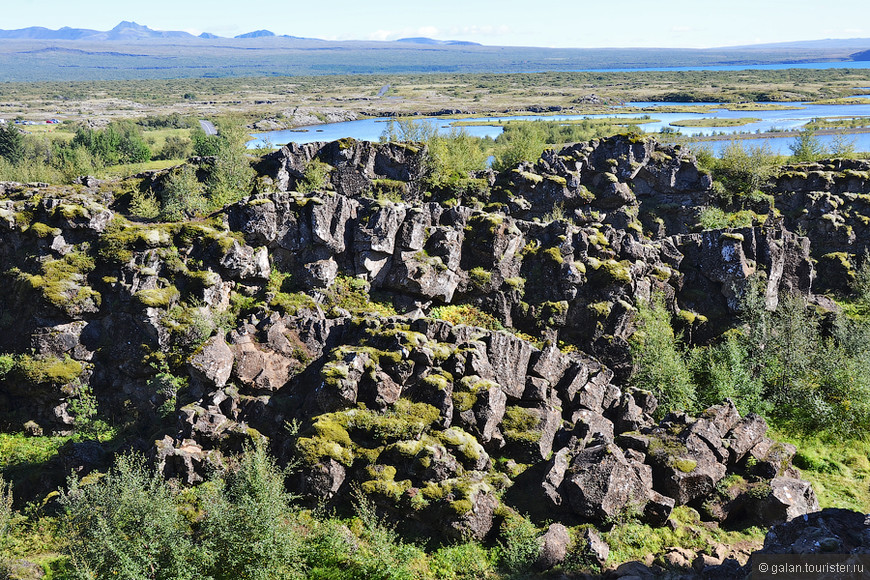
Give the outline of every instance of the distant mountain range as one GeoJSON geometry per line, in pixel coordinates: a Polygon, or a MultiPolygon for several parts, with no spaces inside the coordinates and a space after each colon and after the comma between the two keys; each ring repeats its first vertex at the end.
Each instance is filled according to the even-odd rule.
{"type": "MultiPolygon", "coordinates": [[[[33,40],[108,41],[119,41],[123,42],[148,39],[199,39],[210,40],[225,38],[212,33],[205,32],[197,36],[184,31],[165,31],[155,30],[132,21],[123,21],[109,31],[101,31],[89,29],[65,27],[55,30],[42,27],[33,27],[11,30],[0,30],[0,39],[33,40]]],[[[421,37],[400,39],[396,42],[430,45],[463,46],[479,46],[479,43],[454,40],[442,40],[421,37]]],[[[236,39],[249,39],[273,37],[278,38],[303,39],[303,37],[276,34],[268,30],[257,30],[232,37],[236,39]]]]}
{"type": "Polygon", "coordinates": [[[657,69],[680,67],[745,67],[757,65],[790,66],[805,63],[849,63],[870,60],[870,39],[821,40],[707,49],[664,48],[562,48],[489,46],[467,41],[415,37],[389,41],[348,40],[337,41],[281,35],[261,28],[229,39],[206,31],[198,36],[182,31],[160,31],[127,20],[107,31],[65,27],[58,30],[36,27],[0,31],[0,81],[53,81],[278,76],[344,74],[489,73],[657,69]]]}
{"type": "Polygon", "coordinates": [[[109,31],[65,27],[55,30],[42,27],[31,27],[14,30],[0,30],[0,39],[24,39],[57,40],[115,41],[126,41],[142,39],[163,38],[196,38],[192,34],[182,31],[157,31],[133,22],[123,21],[109,31]]]}
{"type": "Polygon", "coordinates": [[[413,37],[411,38],[402,38],[395,41],[397,42],[415,44],[430,45],[453,46],[483,46],[479,43],[469,41],[449,40],[438,40],[425,37],[413,37]]]}
{"type": "MultiPolygon", "coordinates": [[[[104,41],[132,41],[146,39],[193,39],[198,38],[210,40],[224,38],[214,34],[205,32],[197,36],[184,31],[160,31],[129,21],[123,21],[109,31],[65,27],[55,30],[42,27],[33,27],[11,30],[0,30],[0,39],[59,40],[104,41]]],[[[278,36],[269,30],[259,30],[235,36],[239,39],[269,37],[278,36]]],[[[281,38],[300,38],[282,34],[281,38]]]]}

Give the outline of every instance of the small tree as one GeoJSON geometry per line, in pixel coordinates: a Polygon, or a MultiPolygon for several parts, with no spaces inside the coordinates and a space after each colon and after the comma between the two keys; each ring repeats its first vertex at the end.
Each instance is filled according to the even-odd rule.
{"type": "Polygon", "coordinates": [[[411,142],[422,143],[427,143],[439,133],[437,127],[434,123],[427,121],[405,120],[391,118],[380,137],[380,142],[384,143],[389,142],[402,142],[407,143],[411,142]]]}
{"type": "Polygon", "coordinates": [[[11,484],[7,484],[4,479],[0,475],[0,578],[8,578],[8,565],[6,552],[9,544],[8,537],[12,524],[14,514],[13,509],[13,501],[12,488],[11,484]]]}
{"type": "Polygon", "coordinates": [[[482,146],[482,140],[472,136],[466,131],[462,129],[454,129],[447,135],[434,137],[429,142],[429,163],[427,181],[432,187],[443,187],[453,185],[462,180],[467,179],[472,171],[485,169],[488,155],[482,146]]]}
{"type": "Polygon", "coordinates": [[[295,516],[290,505],[291,497],[285,491],[283,474],[274,464],[263,444],[257,444],[243,455],[238,469],[217,482],[217,491],[206,501],[209,506],[202,528],[204,540],[211,556],[211,577],[217,580],[245,578],[253,580],[267,580],[297,577],[301,566],[301,537],[296,528],[295,516]]]}
{"type": "Polygon", "coordinates": [[[192,144],[190,140],[176,135],[171,135],[166,138],[165,142],[158,154],[158,158],[163,159],[186,159],[192,152],[192,144]]]}
{"type": "Polygon", "coordinates": [[[854,158],[856,155],[856,141],[854,137],[847,137],[845,134],[839,133],[833,136],[830,149],[831,149],[831,156],[839,158],[854,158]]]}
{"type": "Polygon", "coordinates": [[[825,152],[824,147],[820,140],[815,136],[815,132],[809,129],[804,129],[789,146],[794,160],[800,162],[809,162],[814,161],[821,157],[825,152]]]}
{"type": "Polygon", "coordinates": [[[246,129],[238,122],[231,120],[226,120],[219,123],[220,134],[216,142],[216,148],[213,154],[214,158],[213,164],[209,170],[206,182],[210,210],[218,209],[227,204],[236,202],[250,194],[255,174],[247,156],[246,143],[248,136],[246,129]]]}
{"type": "Polygon", "coordinates": [[[654,392],[659,401],[658,414],[662,415],[668,412],[694,409],[696,396],[694,387],[681,345],[670,323],[670,315],[661,296],[657,294],[648,304],[638,303],[636,320],[638,329],[630,339],[631,354],[635,365],[635,372],[631,379],[632,386],[654,392]]]}
{"type": "Polygon", "coordinates": [[[545,147],[545,136],[542,130],[543,126],[536,122],[519,124],[509,133],[504,133],[496,138],[495,160],[492,167],[498,171],[508,170],[514,168],[520,163],[526,161],[534,162],[538,160],[545,147]]]}
{"type": "Polygon", "coordinates": [[[208,206],[204,193],[203,185],[197,179],[195,170],[189,166],[184,166],[178,171],[173,173],[167,178],[161,198],[160,218],[169,221],[175,221],[194,216],[206,210],[208,206]]]}
{"type": "Polygon", "coordinates": [[[67,550],[73,565],[73,577],[90,580],[97,578],[135,578],[163,580],[182,580],[200,577],[197,573],[199,553],[191,542],[186,523],[177,506],[175,493],[160,475],[147,469],[142,457],[130,455],[119,457],[108,475],[93,483],[83,486],[75,476],[70,479],[68,490],[61,492],[60,501],[65,510],[64,521],[67,550]]]}
{"type": "Polygon", "coordinates": [[[0,124],[0,157],[4,158],[13,164],[18,164],[24,159],[25,151],[24,135],[12,124],[0,124]]]}
{"type": "Polygon", "coordinates": [[[714,178],[720,180],[729,194],[748,195],[760,189],[765,184],[772,174],[778,160],[767,143],[760,146],[745,146],[741,141],[733,140],[722,151],[721,157],[715,165],[714,178]]]}

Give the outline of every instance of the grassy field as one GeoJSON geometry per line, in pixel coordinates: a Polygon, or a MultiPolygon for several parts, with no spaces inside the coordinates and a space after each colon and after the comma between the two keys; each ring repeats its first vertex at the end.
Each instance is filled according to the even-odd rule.
{"type": "Polygon", "coordinates": [[[761,121],[759,118],[746,117],[742,118],[713,118],[687,119],[670,123],[671,126],[684,127],[730,127],[741,126],[761,121]]]}
{"type": "MultiPolygon", "coordinates": [[[[497,74],[449,74],[357,75],[106,81],[3,83],[0,92],[0,118],[44,121],[48,119],[100,121],[175,113],[186,117],[207,118],[234,113],[251,123],[266,118],[291,125],[295,114],[301,111],[321,117],[333,112],[350,112],[359,116],[435,114],[446,110],[471,113],[498,113],[555,107],[579,114],[606,113],[612,105],[630,101],[726,103],[729,110],[764,110],[795,106],[760,103],[756,101],[821,101],[854,95],[855,87],[870,85],[870,70],[854,69],[807,70],[793,69],[773,71],[686,71],[664,72],[565,72],[497,74]],[[391,87],[385,97],[376,97],[385,84],[391,87]]],[[[674,112],[659,107],[656,112],[674,112]]]]}

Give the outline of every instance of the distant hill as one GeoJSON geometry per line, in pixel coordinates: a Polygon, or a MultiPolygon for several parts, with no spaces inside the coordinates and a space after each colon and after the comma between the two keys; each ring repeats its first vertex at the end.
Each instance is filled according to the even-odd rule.
{"type": "Polygon", "coordinates": [[[449,40],[440,40],[424,37],[413,37],[411,38],[404,38],[396,40],[395,42],[416,44],[431,45],[458,46],[483,46],[479,43],[469,41],[449,40]]]}
{"type": "Polygon", "coordinates": [[[0,81],[51,81],[194,78],[353,74],[485,73],[604,70],[664,69],[678,67],[781,65],[821,62],[853,62],[869,59],[870,39],[823,40],[707,49],[631,48],[589,49],[489,46],[467,41],[414,37],[391,41],[336,41],[280,35],[263,29],[226,39],[207,32],[197,36],[181,31],[159,31],[127,20],[108,31],[66,27],[56,30],[39,27],[0,31],[0,81]]]}
{"type": "Polygon", "coordinates": [[[0,30],[0,39],[26,39],[59,40],[117,41],[126,41],[142,39],[179,38],[196,38],[189,33],[181,31],[158,31],[134,22],[123,21],[109,31],[102,31],[64,27],[56,30],[40,27],[32,27],[14,30],[0,30]]]}
{"type": "Polygon", "coordinates": [[[771,43],[725,47],[735,49],[758,49],[762,50],[777,49],[840,49],[853,50],[859,48],[866,48],[870,47],[870,38],[853,38],[849,39],[825,39],[771,43]]]}
{"type": "Polygon", "coordinates": [[[235,36],[234,38],[239,39],[259,38],[268,37],[276,37],[275,33],[268,30],[259,30],[235,36]]]}

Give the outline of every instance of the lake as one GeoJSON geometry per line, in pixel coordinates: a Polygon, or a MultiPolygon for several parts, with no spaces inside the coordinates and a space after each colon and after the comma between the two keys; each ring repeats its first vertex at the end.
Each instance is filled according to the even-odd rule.
{"type": "MultiPolygon", "coordinates": [[[[850,105],[812,105],[804,103],[770,103],[781,105],[798,106],[802,109],[757,111],[728,111],[724,109],[704,110],[697,112],[661,113],[655,112],[656,107],[684,106],[691,107],[699,103],[631,102],[625,106],[649,108],[653,109],[642,113],[618,113],[618,107],[610,114],[584,115],[520,115],[486,116],[462,119],[466,121],[479,121],[493,123],[488,125],[462,127],[472,136],[496,138],[503,130],[498,124],[513,120],[532,120],[543,119],[553,121],[611,117],[622,118],[634,118],[651,117],[650,121],[638,126],[647,133],[656,133],[666,127],[686,136],[706,136],[719,134],[756,133],[797,130],[815,117],[870,117],[870,98],[866,104],[850,105]],[[671,123],[689,119],[710,118],[736,118],[753,117],[761,120],[738,127],[672,127],[671,123]]],[[[352,137],[359,140],[378,141],[390,119],[386,117],[317,125],[290,130],[273,131],[253,134],[254,138],[248,145],[251,149],[268,144],[280,146],[290,142],[305,143],[317,141],[331,141],[347,137],[352,137]]],[[[767,139],[774,152],[788,154],[792,138],[767,139]]],[[[870,134],[855,134],[850,136],[858,150],[870,152],[870,134]]],[[[449,132],[455,119],[426,118],[425,121],[434,124],[442,134],[449,132]]],[[[833,140],[833,136],[818,136],[823,143],[828,144],[833,140]]],[[[715,145],[716,150],[723,145],[715,145]]]]}
{"type": "Polygon", "coordinates": [[[656,72],[679,71],[728,71],[751,70],[774,70],[797,69],[863,69],[870,68],[870,61],[838,61],[834,62],[793,63],[761,64],[720,65],[704,66],[670,67],[622,68],[584,69],[570,72],[656,72]]]}

